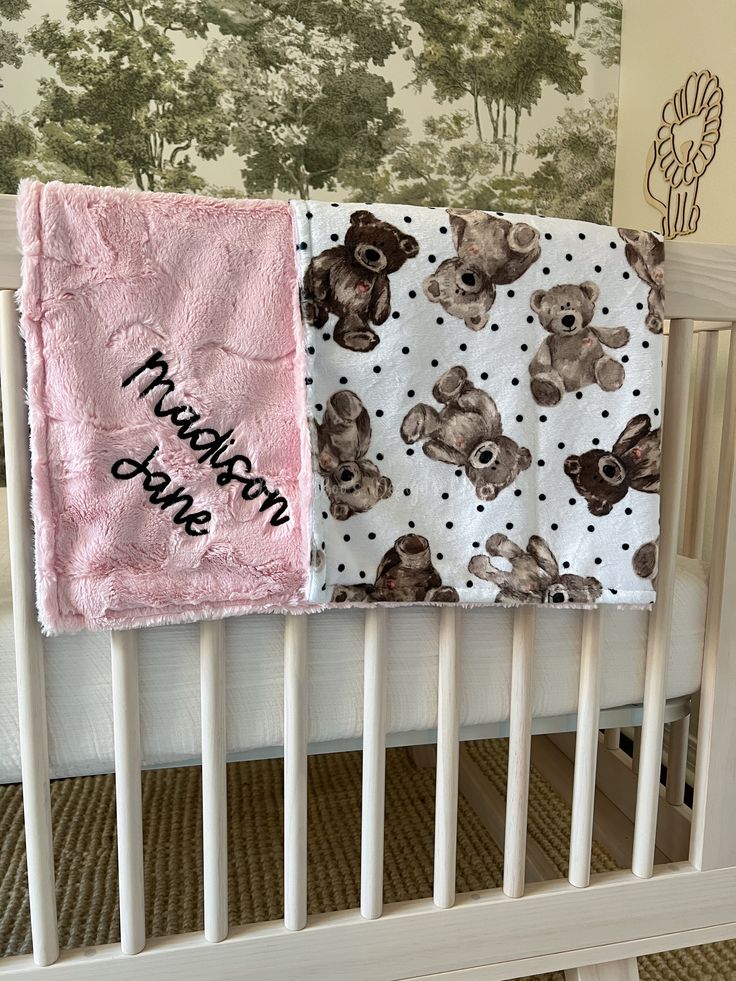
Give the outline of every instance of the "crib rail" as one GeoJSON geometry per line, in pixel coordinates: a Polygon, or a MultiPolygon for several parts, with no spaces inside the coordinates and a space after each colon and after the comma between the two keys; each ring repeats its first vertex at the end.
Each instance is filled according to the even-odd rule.
{"type": "MultiPolygon", "coordinates": [[[[652,901],[662,894],[662,873],[656,869],[658,810],[664,792],[659,784],[679,526],[683,524],[683,548],[691,555],[703,555],[712,503],[706,481],[697,479],[708,467],[708,448],[717,438],[716,385],[720,329],[697,329],[691,318],[670,321],[662,445],[661,542],[659,552],[658,599],[650,619],[631,869],[635,878],[605,878],[613,906],[600,899],[602,882],[590,878],[598,761],[600,750],[601,616],[595,610],[584,613],[572,790],[569,884],[528,888],[527,813],[531,767],[535,611],[531,606],[514,612],[508,778],[504,823],[503,895],[519,902],[520,923],[544,920],[544,903],[568,910],[568,930],[583,908],[573,896],[588,889],[601,902],[601,920],[590,934],[590,944],[615,943],[616,930],[603,926],[603,911],[619,916],[633,889],[648,889],[652,901]],[[695,339],[698,336],[694,373],[695,398],[691,425],[688,409],[695,339]]],[[[34,610],[27,425],[21,393],[23,387],[22,347],[11,292],[3,292],[0,323],[0,372],[3,392],[20,719],[33,958],[38,965],[53,965],[58,956],[42,644],[34,610]]],[[[736,922],[736,906],[724,898],[734,878],[717,871],[736,866],[736,841],[729,835],[734,790],[719,775],[732,774],[736,765],[730,756],[736,716],[736,341],[731,340],[720,459],[690,863],[667,870],[667,889],[682,904],[683,888],[674,881],[692,883],[696,870],[704,877],[724,874],[718,887],[723,916],[736,922]]],[[[137,631],[111,634],[121,942],[125,955],[146,952],[137,631]]],[[[204,938],[215,945],[228,936],[225,622],[200,624],[204,938]]],[[[400,947],[393,925],[398,920],[412,933],[411,910],[383,911],[388,613],[383,608],[365,612],[360,911],[363,919],[383,923],[381,935],[400,947]]],[[[308,681],[309,617],[284,616],[284,928],[290,934],[312,926],[307,914],[308,681]]],[[[458,905],[458,920],[478,926],[465,898],[456,896],[462,619],[473,614],[453,608],[441,609],[439,657],[433,907],[445,910],[458,905]]],[[[671,725],[666,800],[675,807],[683,803],[689,721],[671,725]]],[[[320,918],[320,927],[333,922],[345,937],[358,936],[355,921],[320,918]]],[[[692,299],[674,289],[673,309],[692,313],[692,299]]],[[[253,937],[253,951],[274,942],[270,926],[253,937]]],[[[505,915],[495,892],[481,899],[503,922],[505,915]]],[[[519,948],[532,970],[538,953],[531,939],[519,948]]],[[[605,746],[618,752],[619,732],[606,733],[605,746]]],[[[719,318],[726,298],[712,299],[708,310],[719,318]]],[[[691,277],[690,265],[678,267],[682,285],[691,277]]],[[[314,961],[314,948],[307,942],[297,948],[314,961]]],[[[477,975],[484,980],[511,976],[499,972],[477,975]]],[[[578,954],[566,963],[595,963],[578,954]]],[[[276,979],[275,973],[241,975],[276,979]]],[[[713,893],[702,904],[712,911],[713,893]]],[[[621,953],[635,957],[636,944],[621,953]]]]}
{"type": "Polygon", "coordinates": [[[671,634],[678,533],[687,426],[687,412],[693,325],[691,320],[671,321],[664,408],[665,420],[662,431],[660,508],[660,536],[657,589],[657,601],[650,617],[639,772],[632,866],[632,871],[641,878],[649,878],[653,872],[666,692],[666,674],[671,634]]]}

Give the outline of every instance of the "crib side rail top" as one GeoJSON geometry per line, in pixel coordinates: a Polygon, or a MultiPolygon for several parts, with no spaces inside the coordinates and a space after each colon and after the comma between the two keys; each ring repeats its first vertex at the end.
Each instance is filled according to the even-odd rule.
{"type": "MultiPolygon", "coordinates": [[[[736,246],[685,241],[669,241],[666,245],[666,287],[665,314],[666,318],[726,322],[732,321],[736,312],[736,246]]],[[[16,232],[16,199],[14,195],[0,195],[0,289],[17,289],[20,284],[20,255],[16,232]]]]}

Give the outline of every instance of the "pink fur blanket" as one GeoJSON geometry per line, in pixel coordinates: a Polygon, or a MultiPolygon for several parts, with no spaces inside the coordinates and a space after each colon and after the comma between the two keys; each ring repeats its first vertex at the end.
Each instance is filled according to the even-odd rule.
{"type": "Polygon", "coordinates": [[[41,622],[47,632],[118,628],[297,606],[302,602],[309,561],[310,460],[303,379],[305,374],[291,218],[287,203],[223,200],[25,181],[19,194],[19,225],[23,248],[22,329],[27,344],[38,603],[41,622]]]}

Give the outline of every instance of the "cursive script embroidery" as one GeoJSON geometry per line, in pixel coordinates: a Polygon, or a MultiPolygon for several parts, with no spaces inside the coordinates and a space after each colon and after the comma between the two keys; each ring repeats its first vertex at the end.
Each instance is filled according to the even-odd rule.
{"type": "Polygon", "coordinates": [[[225,486],[234,481],[242,485],[241,496],[244,500],[254,500],[263,497],[258,511],[263,512],[271,508],[276,509],[269,519],[272,526],[277,526],[289,521],[288,503],[278,490],[270,490],[264,478],[252,475],[252,463],[247,456],[237,453],[224,458],[225,451],[236,442],[232,437],[234,429],[230,429],[222,434],[210,427],[197,425],[201,420],[200,415],[188,404],[171,405],[165,404],[165,399],[175,391],[175,384],[169,376],[169,368],[160,351],[154,351],[150,357],[122,382],[122,387],[126,387],[146,372],[151,372],[156,376],[138,392],[140,399],[159,389],[158,399],[153,406],[153,411],[157,418],[168,419],[175,428],[178,438],[189,444],[190,448],[200,454],[197,458],[199,463],[206,463],[211,469],[219,471],[215,480],[219,486],[225,486]]]}
{"type": "Polygon", "coordinates": [[[122,458],[112,465],[111,472],[115,478],[121,480],[129,480],[142,475],[144,489],[149,493],[151,502],[161,507],[162,511],[180,504],[179,510],[173,516],[174,523],[182,525],[187,534],[196,537],[209,533],[209,527],[197,527],[208,524],[212,517],[210,512],[206,510],[191,512],[194,505],[193,497],[181,488],[175,488],[168,493],[164,494],[171,484],[171,479],[167,473],[150,469],[149,465],[160,448],[156,446],[142,462],[129,458],[122,458]]]}

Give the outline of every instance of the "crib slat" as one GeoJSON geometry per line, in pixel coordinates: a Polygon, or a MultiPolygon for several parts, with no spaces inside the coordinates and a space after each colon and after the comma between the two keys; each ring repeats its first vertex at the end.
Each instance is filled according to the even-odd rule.
{"type": "Polygon", "coordinates": [[[569,871],[569,880],[572,885],[581,888],[589,886],[595,794],[601,671],[600,654],[601,614],[597,609],[584,612],[579,685],[577,726],[575,753],[569,871]]]}
{"type": "Polygon", "coordinates": [[[535,611],[533,607],[520,607],[515,611],[513,634],[510,726],[505,835],[503,891],[511,898],[520,898],[524,894],[528,801],[532,721],[533,667],[535,628],[535,611]]]}
{"type": "Polygon", "coordinates": [[[379,608],[367,611],[365,621],[363,750],[361,850],[361,914],[368,919],[375,919],[381,916],[383,903],[385,780],[386,673],[387,667],[386,632],[387,610],[379,608]]]}
{"type": "Polygon", "coordinates": [[[56,960],[59,952],[57,929],[52,828],[49,786],[49,769],[43,643],[36,615],[33,558],[33,538],[29,505],[30,495],[30,471],[27,415],[23,393],[25,381],[23,348],[19,331],[13,293],[3,290],[0,294],[0,367],[6,467],[9,548],[13,601],[14,633],[27,871],[34,961],[45,967],[56,960]]]}
{"type": "Polygon", "coordinates": [[[122,953],[137,954],[145,947],[145,924],[141,769],[138,651],[138,631],[112,631],[111,640],[112,687],[118,857],[121,945],[122,953]]]}
{"type": "Polygon", "coordinates": [[[204,914],[204,935],[209,942],[219,942],[227,936],[228,926],[227,804],[226,736],[225,661],[225,621],[208,621],[200,624],[200,671],[201,693],[203,844],[204,914]]]}
{"type": "Polygon", "coordinates": [[[457,656],[459,611],[454,607],[442,608],[440,613],[439,644],[438,705],[434,874],[434,904],[440,908],[451,908],[455,901],[457,830],[459,745],[459,721],[457,691],[458,660],[457,656]]]}
{"type": "Polygon", "coordinates": [[[709,483],[707,479],[710,449],[714,442],[716,421],[714,410],[716,391],[716,378],[718,359],[719,333],[715,331],[702,332],[698,340],[698,358],[695,387],[695,396],[689,458],[684,547],[686,554],[696,557],[703,557],[704,532],[708,498],[709,483]]]}
{"type": "Polygon", "coordinates": [[[691,320],[671,321],[670,329],[665,416],[662,431],[660,517],[660,536],[657,600],[650,615],[646,667],[644,701],[632,863],[632,872],[642,878],[650,878],[653,872],[659,792],[666,689],[666,674],[671,632],[679,520],[686,435],[693,325],[691,320]]]}
{"type": "Polygon", "coordinates": [[[307,616],[288,613],[285,618],[284,726],[284,926],[290,930],[300,930],[305,927],[307,918],[307,648],[307,616]]]}
{"type": "Polygon", "coordinates": [[[687,763],[689,742],[690,714],[669,724],[669,736],[666,787],[666,799],[669,804],[679,806],[684,803],[687,771],[687,763]]]}

